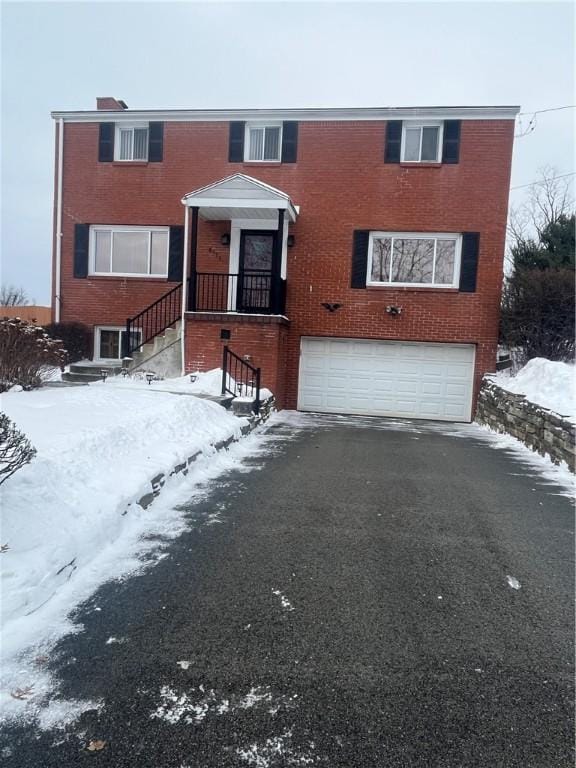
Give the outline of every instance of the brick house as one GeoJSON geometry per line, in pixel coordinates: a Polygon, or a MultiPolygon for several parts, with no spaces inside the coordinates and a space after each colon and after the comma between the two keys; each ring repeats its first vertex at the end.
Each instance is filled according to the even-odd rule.
{"type": "Polygon", "coordinates": [[[158,353],[169,329],[177,339],[178,373],[221,367],[224,346],[261,369],[263,384],[274,391],[280,406],[305,410],[469,421],[482,374],[495,368],[512,145],[517,107],[458,107],[209,111],[203,110],[129,110],[121,100],[98,98],[96,111],[56,112],[55,224],[52,303],[56,320],[85,322],[94,332],[94,360],[109,362],[153,348],[158,353]]]}

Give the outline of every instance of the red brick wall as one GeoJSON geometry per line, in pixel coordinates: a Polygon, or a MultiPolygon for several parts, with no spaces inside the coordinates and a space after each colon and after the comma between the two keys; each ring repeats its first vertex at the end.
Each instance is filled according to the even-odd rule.
{"type": "Polygon", "coordinates": [[[188,316],[185,341],[186,367],[187,372],[211,370],[222,366],[223,348],[225,344],[239,356],[250,355],[250,365],[262,368],[262,386],[268,388],[274,393],[279,407],[285,407],[285,370],[288,330],[288,322],[277,318],[252,318],[248,316],[239,318],[225,315],[212,315],[197,314],[188,316]],[[221,340],[220,335],[221,329],[228,329],[231,333],[230,340],[221,340]]]}
{"type": "MultiPolygon", "coordinates": [[[[484,372],[494,369],[514,122],[510,120],[462,121],[460,163],[453,165],[410,166],[383,163],[385,124],[378,121],[300,123],[297,164],[228,164],[228,123],[165,123],[163,163],[123,164],[97,162],[98,126],[90,123],[66,124],[64,159],[64,206],[62,256],[62,318],[95,323],[121,323],[169,288],[165,281],[106,278],[74,279],[72,275],[73,223],[183,224],[182,195],[237,171],[249,174],[287,192],[301,209],[298,222],[290,228],[297,242],[288,252],[288,286],[287,313],[291,321],[287,344],[286,404],[293,408],[296,404],[300,336],[312,335],[477,343],[476,384],[484,372]],[[469,294],[446,290],[380,289],[356,290],[349,288],[353,229],[408,231],[480,231],[480,252],[477,293],[469,294]],[[403,315],[392,319],[383,309],[392,302],[403,305],[403,315]],[[320,304],[327,301],[344,305],[335,313],[328,313],[320,304]]],[[[220,244],[220,234],[228,229],[227,223],[210,224],[200,221],[199,268],[208,271],[227,271],[227,248],[220,244]]]]}

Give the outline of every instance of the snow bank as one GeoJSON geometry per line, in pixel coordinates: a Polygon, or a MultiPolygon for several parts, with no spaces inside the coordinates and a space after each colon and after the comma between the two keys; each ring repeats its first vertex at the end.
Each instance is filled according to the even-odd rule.
{"type": "Polygon", "coordinates": [[[524,395],[529,401],[560,414],[572,421],[576,421],[576,381],[574,365],[561,362],[555,362],[542,358],[533,358],[516,375],[511,376],[504,372],[498,374],[492,378],[498,386],[513,393],[524,395]]]}
{"type": "MultiPolygon", "coordinates": [[[[108,380],[106,386],[111,385],[125,389],[138,389],[147,388],[159,391],[186,394],[198,394],[216,396],[221,394],[222,382],[222,369],[218,368],[203,373],[198,371],[191,375],[197,377],[193,383],[189,375],[175,378],[169,378],[148,383],[144,374],[125,378],[118,376],[108,380]]],[[[273,395],[270,390],[262,388],[260,396],[262,401],[273,395]]],[[[236,382],[230,377],[231,386],[236,382]]]]}
{"type": "Polygon", "coordinates": [[[30,439],[38,452],[32,463],[19,471],[0,487],[0,501],[2,508],[2,540],[9,548],[0,555],[2,587],[1,625],[4,631],[3,654],[8,655],[35,639],[35,631],[46,606],[68,580],[73,581],[103,549],[114,543],[125,528],[148,513],[133,503],[150,489],[150,480],[156,473],[169,471],[197,451],[212,452],[211,445],[234,434],[238,437],[244,422],[213,402],[148,390],[146,383],[141,389],[126,389],[106,383],[84,387],[7,393],[2,396],[2,409],[30,439]]]}

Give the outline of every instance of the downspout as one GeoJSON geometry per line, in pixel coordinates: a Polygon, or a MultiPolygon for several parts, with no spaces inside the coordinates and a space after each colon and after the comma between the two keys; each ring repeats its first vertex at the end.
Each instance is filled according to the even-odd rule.
{"type": "Polygon", "coordinates": [[[60,322],[61,312],[61,298],[60,294],[61,286],[61,259],[62,237],[62,188],[63,166],[63,144],[64,122],[61,117],[58,122],[58,151],[57,184],[56,219],[56,244],[55,257],[56,261],[54,282],[55,320],[56,323],[60,322]]]}
{"type": "Polygon", "coordinates": [[[185,204],[184,240],[183,268],[182,283],[182,299],[181,322],[181,346],[182,376],[186,374],[185,365],[185,313],[187,305],[188,269],[189,237],[189,206],[185,204]]]}

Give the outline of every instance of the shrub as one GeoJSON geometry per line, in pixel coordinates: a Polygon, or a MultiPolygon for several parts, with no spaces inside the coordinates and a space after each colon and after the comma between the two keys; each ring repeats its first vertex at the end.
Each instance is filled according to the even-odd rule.
{"type": "Polygon", "coordinates": [[[24,434],[18,430],[11,420],[4,414],[0,412],[0,485],[6,481],[10,476],[23,466],[29,463],[36,453],[36,449],[31,444],[24,434]]]}
{"type": "Polygon", "coordinates": [[[516,270],[504,285],[501,319],[501,341],[509,348],[516,351],[517,363],[522,364],[535,357],[543,357],[551,360],[572,361],[574,356],[575,309],[574,273],[573,269],[534,269],[522,268],[516,270]]]}
{"type": "Polygon", "coordinates": [[[40,386],[42,382],[42,375],[50,367],[63,367],[67,362],[67,356],[61,342],[50,338],[43,328],[17,318],[3,318],[0,322],[0,392],[5,391],[14,385],[21,385],[25,390],[40,386]]]}
{"type": "Polygon", "coordinates": [[[72,322],[64,322],[62,323],[52,323],[45,326],[44,329],[51,338],[62,341],[63,346],[68,354],[68,359],[70,364],[91,357],[91,334],[89,328],[84,324],[72,322]]]}

